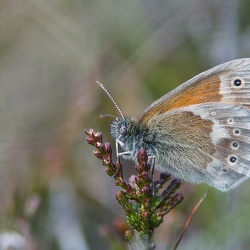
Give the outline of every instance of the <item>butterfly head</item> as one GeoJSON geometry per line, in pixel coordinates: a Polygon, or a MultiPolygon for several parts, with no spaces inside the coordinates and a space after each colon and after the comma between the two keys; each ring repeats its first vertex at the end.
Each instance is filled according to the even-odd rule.
{"type": "MultiPolygon", "coordinates": [[[[112,97],[103,85],[98,81],[97,82],[100,87],[104,90],[111,100],[117,109],[120,114],[120,118],[116,117],[114,121],[111,124],[111,133],[112,137],[116,140],[116,142],[131,156],[127,158],[134,158],[136,154],[137,150],[136,151],[138,144],[137,146],[136,139],[136,131],[138,130],[138,126],[136,124],[135,120],[131,119],[126,119],[123,114],[121,110],[116,103],[112,97]]],[[[118,156],[118,148],[116,148],[117,154],[118,156]]],[[[139,143],[140,147],[141,143],[139,143]]]]}
{"type": "Polygon", "coordinates": [[[125,119],[127,118],[116,118],[111,124],[111,135],[122,148],[124,150],[122,153],[123,158],[128,159],[132,159],[136,161],[137,157],[138,151],[143,148],[148,151],[146,152],[151,155],[153,151],[152,152],[152,148],[147,142],[148,140],[151,135],[148,131],[146,127],[143,127],[139,124],[138,123],[136,119],[131,118],[125,119]]]}
{"type": "Polygon", "coordinates": [[[136,122],[131,119],[121,118],[116,118],[111,124],[111,134],[113,138],[117,140],[122,147],[125,147],[122,145],[125,145],[131,138],[134,135],[135,123],[136,122]]]}

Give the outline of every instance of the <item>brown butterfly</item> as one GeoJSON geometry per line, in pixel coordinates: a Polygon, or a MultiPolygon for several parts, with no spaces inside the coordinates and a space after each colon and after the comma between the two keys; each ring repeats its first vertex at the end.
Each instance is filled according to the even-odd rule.
{"type": "Polygon", "coordinates": [[[138,151],[142,148],[148,152],[149,156],[155,158],[155,167],[161,171],[167,172],[177,177],[192,183],[206,183],[222,191],[229,191],[250,177],[250,58],[245,58],[228,62],[217,66],[196,76],[157,100],[146,109],[137,119],[125,118],[118,107],[121,117],[114,120],[111,124],[111,134],[124,151],[117,154],[136,161],[138,151]]]}

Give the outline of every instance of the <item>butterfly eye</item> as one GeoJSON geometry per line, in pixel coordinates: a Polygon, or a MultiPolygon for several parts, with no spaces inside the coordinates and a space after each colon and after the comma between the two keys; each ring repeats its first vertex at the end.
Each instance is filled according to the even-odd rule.
{"type": "Polygon", "coordinates": [[[120,134],[124,135],[125,134],[127,133],[127,129],[125,125],[122,125],[120,128],[120,134]]]}

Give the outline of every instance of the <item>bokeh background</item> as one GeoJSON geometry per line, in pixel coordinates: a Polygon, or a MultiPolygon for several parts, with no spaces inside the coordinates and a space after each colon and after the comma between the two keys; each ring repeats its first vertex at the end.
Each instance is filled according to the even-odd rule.
{"type": "MultiPolygon", "coordinates": [[[[56,249],[60,250],[105,249],[122,249],[121,236],[111,226],[122,225],[123,212],[115,200],[115,194],[118,190],[114,185],[113,180],[105,174],[104,168],[92,153],[93,148],[86,144],[84,129],[92,128],[103,133],[104,141],[114,141],[110,138],[109,129],[111,118],[99,118],[100,113],[119,114],[103,90],[94,81],[100,80],[111,93],[126,116],[137,115],[155,100],[191,77],[222,62],[242,57],[250,57],[250,2],[246,0],[140,0],[75,0],[71,1],[57,0],[0,0],[0,200],[0,249],[6,249],[10,245],[14,249],[56,249]]],[[[180,244],[179,249],[248,249],[250,242],[249,234],[250,208],[250,180],[231,193],[222,193],[212,188],[209,194],[195,215],[180,244]]],[[[193,185],[184,182],[180,190],[185,196],[185,201],[170,213],[163,224],[155,233],[155,241],[158,249],[170,249],[175,243],[193,207],[208,188],[206,185],[193,185]]],[[[134,171],[131,164],[126,169],[128,177],[134,171]]]]}

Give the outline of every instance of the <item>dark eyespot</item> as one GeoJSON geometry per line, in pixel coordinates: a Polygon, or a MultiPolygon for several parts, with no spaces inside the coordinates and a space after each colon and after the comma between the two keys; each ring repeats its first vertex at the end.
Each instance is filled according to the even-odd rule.
{"type": "Polygon", "coordinates": [[[227,123],[229,124],[233,124],[234,123],[234,119],[232,118],[228,118],[227,123]]]}
{"type": "Polygon", "coordinates": [[[223,172],[226,172],[229,171],[225,168],[224,167],[223,172]]]}
{"type": "Polygon", "coordinates": [[[233,142],[232,145],[233,147],[237,148],[238,147],[238,143],[237,142],[233,142]]]}
{"type": "Polygon", "coordinates": [[[230,160],[231,163],[235,163],[236,161],[236,157],[232,156],[231,156],[229,160],[230,160]]]}
{"type": "Polygon", "coordinates": [[[239,135],[240,134],[240,130],[238,129],[234,129],[234,132],[233,130],[234,134],[239,135]]]}
{"type": "Polygon", "coordinates": [[[241,79],[235,79],[233,83],[235,84],[233,85],[237,87],[241,86],[242,82],[241,79]]]}

